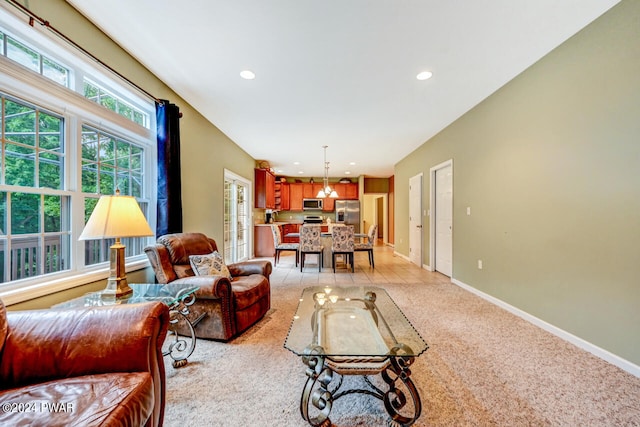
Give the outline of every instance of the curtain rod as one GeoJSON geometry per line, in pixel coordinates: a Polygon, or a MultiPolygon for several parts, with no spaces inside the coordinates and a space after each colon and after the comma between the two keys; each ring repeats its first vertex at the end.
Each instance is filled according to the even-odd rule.
{"type": "Polygon", "coordinates": [[[51,25],[48,21],[38,16],[29,9],[21,4],[16,0],[7,0],[15,7],[16,7],[29,16],[29,25],[33,27],[36,20],[41,25],[47,28],[55,34],[99,64],[107,69],[152,99],[159,104],[163,104],[163,101],[159,99],[108,65],[99,59],[91,53],[51,25]]]}

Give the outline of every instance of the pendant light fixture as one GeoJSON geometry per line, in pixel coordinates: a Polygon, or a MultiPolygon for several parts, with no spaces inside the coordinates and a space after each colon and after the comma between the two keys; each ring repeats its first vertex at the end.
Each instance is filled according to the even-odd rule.
{"type": "Polygon", "coordinates": [[[338,198],[337,192],[330,187],[328,183],[328,177],[329,163],[326,159],[326,150],[328,146],[324,145],[323,147],[324,151],[324,170],[323,187],[318,193],[316,197],[319,198],[327,198],[325,197],[334,198],[338,198]]]}

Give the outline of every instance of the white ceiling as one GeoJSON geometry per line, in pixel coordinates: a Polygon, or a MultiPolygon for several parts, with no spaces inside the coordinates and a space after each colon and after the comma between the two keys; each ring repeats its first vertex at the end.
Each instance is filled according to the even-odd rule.
{"type": "Polygon", "coordinates": [[[323,145],[327,145],[330,177],[365,176],[391,177],[394,164],[618,2],[612,0],[184,0],[67,0],[254,158],[267,161],[283,175],[323,176],[323,145]],[[246,68],[257,74],[255,80],[243,80],[238,73],[246,68]],[[433,78],[420,82],[415,76],[424,69],[433,72],[433,78]]]}

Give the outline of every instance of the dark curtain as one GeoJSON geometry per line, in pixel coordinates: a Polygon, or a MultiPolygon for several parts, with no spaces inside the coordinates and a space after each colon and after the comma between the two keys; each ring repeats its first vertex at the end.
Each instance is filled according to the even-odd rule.
{"type": "Polygon", "coordinates": [[[156,101],[157,144],[158,165],[157,170],[158,177],[157,196],[157,212],[156,237],[171,233],[182,233],[181,169],[180,164],[180,140],[179,121],[181,114],[177,106],[165,100],[156,101]]]}

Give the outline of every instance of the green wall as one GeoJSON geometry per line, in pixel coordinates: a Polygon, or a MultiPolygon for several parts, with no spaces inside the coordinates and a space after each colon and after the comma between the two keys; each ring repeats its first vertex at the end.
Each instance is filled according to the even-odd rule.
{"type": "MultiPolygon", "coordinates": [[[[253,182],[253,171],[255,160],[175,93],[68,4],[63,0],[23,0],[22,3],[37,15],[46,20],[55,28],[108,65],[159,99],[167,99],[179,106],[183,116],[180,122],[181,141],[183,223],[184,231],[196,231],[205,233],[222,245],[223,239],[223,180],[225,168],[253,182]]],[[[24,306],[29,308],[48,307],[58,301],[59,296],[53,295],[31,301],[24,306]]],[[[74,294],[80,294],[106,285],[106,279],[104,282],[74,289],[74,294]]],[[[11,306],[11,310],[24,305],[20,304],[11,306]]]]}
{"type": "MultiPolygon", "coordinates": [[[[640,2],[628,0],[621,3],[556,49],[416,150],[396,165],[395,182],[396,197],[395,248],[400,254],[408,255],[408,178],[424,172],[424,200],[429,210],[429,168],[453,158],[454,188],[453,278],[501,300],[640,366],[640,2]],[[477,259],[483,259],[483,270],[477,269],[477,259]],[[466,207],[471,207],[472,216],[466,216],[466,207]]],[[[424,218],[423,263],[429,264],[429,229],[424,218]]]]}

